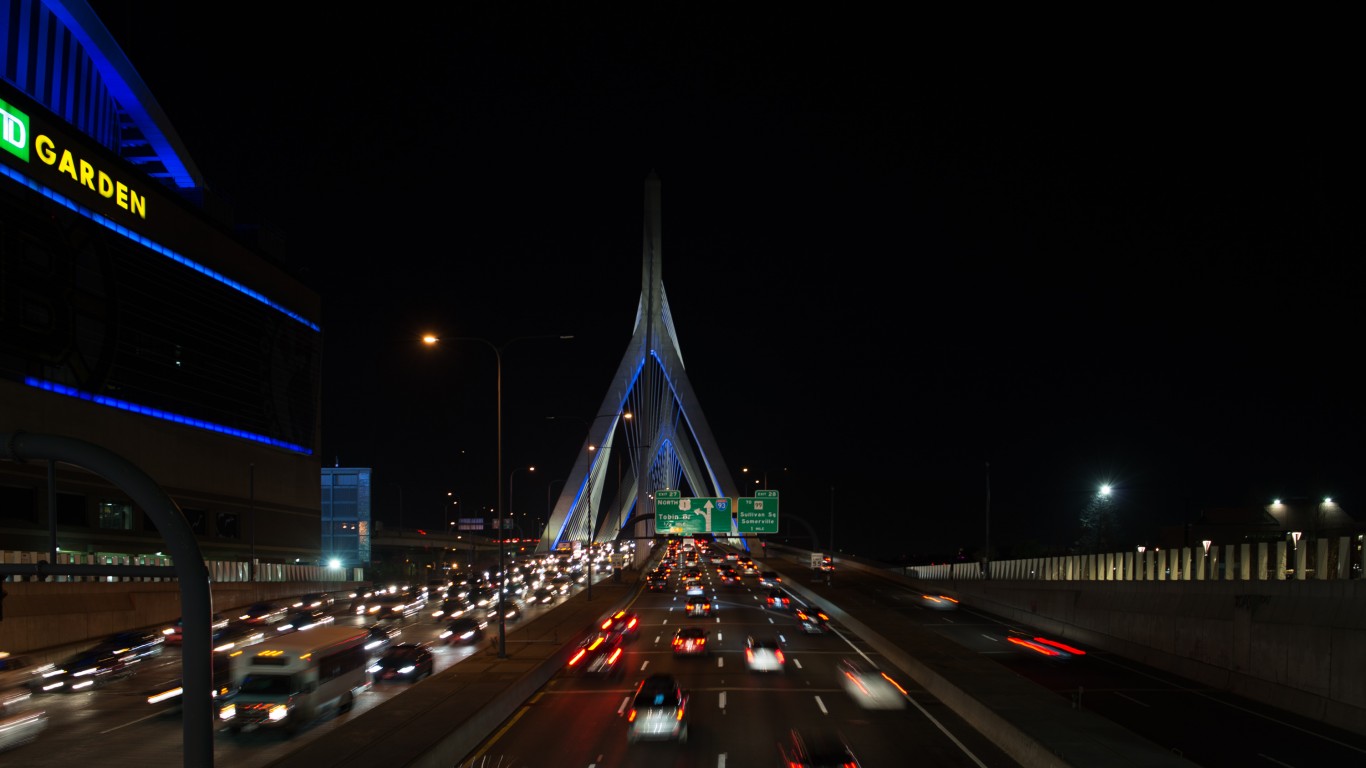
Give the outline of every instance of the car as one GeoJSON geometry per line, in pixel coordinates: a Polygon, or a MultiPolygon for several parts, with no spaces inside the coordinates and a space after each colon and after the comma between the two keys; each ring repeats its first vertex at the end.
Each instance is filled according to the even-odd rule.
{"type": "Polygon", "coordinates": [[[0,651],[0,692],[15,688],[27,687],[35,669],[35,665],[28,656],[0,651]]]}
{"type": "Polygon", "coordinates": [[[33,742],[47,727],[48,718],[45,712],[39,709],[25,708],[19,705],[6,702],[0,705],[0,753],[33,742]]]}
{"type": "Polygon", "coordinates": [[[758,584],[762,587],[768,587],[772,588],[777,586],[781,581],[781,577],[774,571],[771,570],[761,571],[758,577],[758,584]]]}
{"type": "Polygon", "coordinates": [[[369,628],[368,633],[369,637],[364,647],[365,651],[375,655],[380,655],[396,641],[403,631],[387,623],[378,623],[369,628]]]}
{"type": "MultiPolygon", "coordinates": [[[[221,651],[212,653],[211,664],[211,696],[216,699],[228,699],[237,692],[237,681],[231,670],[231,659],[233,655],[231,651],[221,651]]],[[[176,678],[146,690],[145,701],[154,708],[168,711],[179,710],[183,701],[183,679],[176,678]]]]}
{"type": "Polygon", "coordinates": [[[389,682],[402,682],[416,683],[432,675],[434,671],[434,655],[430,649],[421,643],[404,643],[390,645],[368,669],[374,683],[389,682]]]}
{"type": "Polygon", "coordinates": [[[781,610],[789,609],[792,605],[791,598],[780,590],[775,589],[770,591],[766,598],[766,602],[768,607],[781,610]]]}
{"type": "Polygon", "coordinates": [[[328,610],[334,606],[335,599],[331,594],[324,592],[313,592],[301,596],[298,600],[293,603],[292,607],[309,609],[307,608],[328,610]]]}
{"type": "Polygon", "coordinates": [[[711,616],[712,610],[712,602],[704,596],[689,597],[685,605],[686,615],[690,617],[698,616],[703,617],[711,616]]]}
{"type": "Polygon", "coordinates": [[[267,638],[267,632],[271,631],[268,627],[240,622],[231,622],[220,631],[214,633],[212,637],[213,651],[228,651],[262,642],[267,638]]]}
{"type": "Polygon", "coordinates": [[[927,609],[941,611],[952,611],[957,609],[959,604],[958,600],[950,596],[928,593],[921,594],[921,605],[927,609]]]}
{"type": "Polygon", "coordinates": [[[475,606],[468,598],[456,595],[444,598],[437,607],[432,610],[431,615],[434,620],[451,620],[464,615],[474,610],[475,606]]]}
{"type": "Polygon", "coordinates": [[[70,655],[55,663],[41,666],[29,683],[30,690],[35,694],[42,693],[71,692],[90,689],[131,674],[130,665],[137,661],[115,653],[112,649],[96,646],[70,655]]]}
{"type": "Polygon", "coordinates": [[[546,587],[541,587],[534,590],[530,599],[533,604],[537,604],[546,605],[554,602],[562,594],[557,591],[552,590],[546,587]]]}
{"type": "Polygon", "coordinates": [[[128,661],[138,660],[160,655],[164,651],[165,639],[161,632],[134,630],[115,633],[104,638],[97,643],[96,648],[108,650],[128,661]]]}
{"type": "Polygon", "coordinates": [[[745,658],[747,669],[752,672],[785,672],[785,657],[780,644],[775,638],[750,636],[746,640],[745,658]]]}
{"type": "Polygon", "coordinates": [[[617,635],[624,641],[634,640],[638,637],[639,629],[639,618],[637,614],[624,610],[619,610],[604,619],[599,625],[599,629],[605,633],[617,635]]]}
{"type": "MultiPolygon", "coordinates": [[[[162,630],[164,641],[167,645],[181,645],[183,641],[183,618],[177,618],[171,625],[162,630]]],[[[211,633],[215,633],[228,625],[229,621],[228,617],[220,613],[213,613],[210,624],[211,633]]]]}
{"type": "MultiPolygon", "coordinates": [[[[503,620],[504,624],[516,622],[522,618],[524,613],[523,603],[517,598],[510,596],[504,596],[503,603],[503,620]]],[[[488,607],[486,611],[486,618],[489,623],[497,623],[499,614],[496,598],[488,607]]]]}
{"type": "Polygon", "coordinates": [[[674,740],[686,744],[688,736],[688,693],[682,689],[676,678],[665,674],[653,674],[640,682],[636,687],[627,714],[627,744],[643,741],[674,740]]]}
{"type": "Polygon", "coordinates": [[[825,731],[805,731],[793,728],[786,740],[779,745],[779,763],[787,768],[860,768],[860,763],[845,740],[836,733],[825,731]]]}
{"type": "Polygon", "coordinates": [[[265,625],[278,623],[285,616],[288,606],[278,604],[271,602],[257,602],[247,607],[238,617],[239,621],[250,624],[265,625]]]}
{"type": "Polygon", "coordinates": [[[618,677],[624,673],[622,638],[618,635],[598,632],[584,641],[566,664],[568,669],[580,672],[585,675],[604,677],[618,677]]]}
{"type": "Polygon", "coordinates": [[[844,658],[838,665],[841,684],[849,695],[861,708],[876,710],[903,709],[906,705],[906,692],[887,675],[869,664],[859,660],[844,658]]]}
{"type": "Polygon", "coordinates": [[[315,627],[333,623],[334,618],[324,610],[318,609],[292,609],[286,613],[280,621],[273,625],[276,632],[303,631],[315,627]]]}
{"type": "Polygon", "coordinates": [[[710,650],[707,644],[709,634],[707,630],[693,626],[680,628],[676,631],[672,641],[672,651],[675,656],[701,656],[710,655],[710,650]]]}
{"type": "Polygon", "coordinates": [[[827,573],[833,573],[835,570],[835,566],[833,562],[833,557],[826,555],[822,557],[822,561],[818,568],[819,571],[827,573]]]}
{"type": "Polygon", "coordinates": [[[1007,635],[1007,641],[1019,648],[1042,657],[1063,661],[1086,655],[1086,651],[1071,644],[1036,634],[1015,629],[1010,629],[1007,635]]]}
{"type": "Polygon", "coordinates": [[[733,568],[728,568],[723,572],[719,576],[722,585],[732,587],[737,587],[742,585],[742,580],[740,574],[733,568]]]}
{"type": "Polygon", "coordinates": [[[803,631],[808,634],[822,634],[828,631],[829,616],[818,608],[810,607],[798,607],[794,613],[803,631]]]}
{"type": "Polygon", "coordinates": [[[705,589],[699,578],[698,580],[686,581],[684,584],[684,591],[687,596],[696,596],[705,594],[705,589]]]}
{"type": "Polygon", "coordinates": [[[450,645],[466,645],[475,643],[482,639],[487,626],[486,621],[467,615],[453,620],[439,636],[439,639],[450,645]]]}
{"type": "Polygon", "coordinates": [[[646,587],[647,591],[658,592],[667,591],[668,587],[667,578],[661,577],[656,577],[652,575],[646,579],[646,587]]]}

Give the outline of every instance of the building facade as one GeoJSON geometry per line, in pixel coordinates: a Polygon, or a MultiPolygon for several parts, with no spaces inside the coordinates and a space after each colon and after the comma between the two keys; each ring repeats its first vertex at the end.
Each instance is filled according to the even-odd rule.
{"type": "Polygon", "coordinates": [[[371,568],[372,523],[371,506],[371,482],[372,472],[370,468],[323,467],[321,493],[322,536],[321,547],[323,561],[344,568],[371,568]]]}
{"type": "MultiPolygon", "coordinates": [[[[87,3],[50,0],[0,0],[0,191],[0,433],[47,433],[83,440],[121,455],[161,485],[186,515],[207,559],[256,559],[262,562],[318,562],[322,555],[319,474],[321,360],[320,297],[239,231],[214,201],[178,136],[138,75],[87,3]]],[[[75,466],[0,461],[0,550],[47,552],[54,540],[60,555],[149,555],[160,551],[162,538],[139,508],[106,480],[75,466]]]]}

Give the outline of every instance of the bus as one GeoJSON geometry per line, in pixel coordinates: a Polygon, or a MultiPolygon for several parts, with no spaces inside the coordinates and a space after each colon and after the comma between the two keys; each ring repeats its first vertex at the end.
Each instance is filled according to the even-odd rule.
{"type": "Polygon", "coordinates": [[[290,734],[327,713],[345,713],[351,710],[356,696],[368,689],[370,682],[368,671],[369,654],[365,646],[369,639],[369,631],[359,628],[328,625],[284,634],[244,649],[233,657],[232,669],[237,694],[219,708],[218,718],[234,733],[262,728],[279,728],[290,734]]]}

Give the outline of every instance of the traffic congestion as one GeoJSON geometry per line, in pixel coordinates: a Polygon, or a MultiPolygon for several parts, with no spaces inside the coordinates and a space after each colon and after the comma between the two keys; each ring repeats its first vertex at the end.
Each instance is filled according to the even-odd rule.
{"type": "MultiPolygon", "coordinates": [[[[478,652],[496,630],[502,586],[502,620],[508,628],[536,618],[587,585],[587,552],[509,562],[506,579],[487,571],[427,584],[377,584],[355,592],[303,594],[293,599],[261,602],[213,615],[211,630],[214,709],[217,719],[216,759],[229,766],[259,765],[339,725],[478,652]]],[[[177,619],[165,625],[121,632],[68,650],[49,663],[36,663],[26,655],[0,652],[0,749],[7,758],[35,766],[82,759],[98,760],[115,750],[130,762],[158,763],[179,755],[182,736],[180,721],[182,623],[177,619]]],[[[595,551],[594,579],[611,579],[620,552],[595,551]]]]}

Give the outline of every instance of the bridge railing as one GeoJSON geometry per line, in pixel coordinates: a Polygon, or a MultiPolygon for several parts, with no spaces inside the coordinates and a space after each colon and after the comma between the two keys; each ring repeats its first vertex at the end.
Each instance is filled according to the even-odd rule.
{"type": "Polygon", "coordinates": [[[1363,535],[1308,540],[1246,543],[1111,553],[1084,554],[990,561],[985,568],[978,561],[909,566],[902,568],[905,575],[924,580],[962,580],[983,579],[1006,580],[1151,581],[1223,580],[1228,581],[1325,580],[1357,579],[1363,576],[1363,535]]]}

